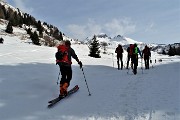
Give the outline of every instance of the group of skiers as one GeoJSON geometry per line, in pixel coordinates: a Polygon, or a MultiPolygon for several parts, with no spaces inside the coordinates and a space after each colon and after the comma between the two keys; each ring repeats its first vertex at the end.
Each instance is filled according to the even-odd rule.
{"type": "MultiPolygon", "coordinates": [[[[74,49],[71,48],[71,42],[68,40],[65,41],[57,47],[56,60],[56,64],[59,65],[61,75],[60,86],[60,93],[59,95],[60,97],[68,95],[67,94],[68,88],[70,84],[70,82],[72,78],[72,70],[71,63],[72,65],[71,58],[74,58],[80,66],[81,69],[82,67],[82,63],[78,58],[78,57],[75,52],[74,49]]],[[[141,59],[144,58],[145,64],[145,69],[149,69],[149,58],[151,55],[149,47],[146,45],[142,52],[141,54],[141,52],[137,46],[137,44],[130,44],[130,45],[127,49],[128,54],[127,57],[127,64],[126,68],[129,69],[129,63],[131,59],[131,68],[133,69],[133,73],[136,74],[137,74],[138,58],[138,53],[141,57],[141,59]]],[[[117,52],[117,60],[118,70],[121,69],[123,69],[123,53],[124,51],[121,45],[119,44],[115,51],[116,54],[117,52]],[[120,63],[118,62],[121,62],[121,66],[120,68],[120,63]]]]}
{"type": "MultiPolygon", "coordinates": [[[[138,54],[140,55],[141,59],[144,58],[145,64],[145,69],[149,69],[149,62],[151,55],[150,48],[146,45],[142,52],[141,54],[141,52],[137,46],[136,42],[135,44],[130,44],[130,45],[127,49],[127,64],[126,69],[129,69],[129,63],[131,59],[131,68],[133,69],[133,73],[136,74],[137,74],[138,58],[138,54]]],[[[124,52],[122,47],[123,46],[119,44],[115,51],[116,54],[117,52],[117,60],[118,70],[120,69],[120,65],[119,61],[121,61],[121,71],[123,68],[123,52],[124,52]]]]}

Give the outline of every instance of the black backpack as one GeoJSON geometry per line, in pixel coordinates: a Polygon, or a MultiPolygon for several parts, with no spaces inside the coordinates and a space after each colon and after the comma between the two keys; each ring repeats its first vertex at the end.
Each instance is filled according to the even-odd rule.
{"type": "Polygon", "coordinates": [[[65,54],[60,51],[59,51],[55,53],[56,60],[62,60],[64,55],[65,54]]]}

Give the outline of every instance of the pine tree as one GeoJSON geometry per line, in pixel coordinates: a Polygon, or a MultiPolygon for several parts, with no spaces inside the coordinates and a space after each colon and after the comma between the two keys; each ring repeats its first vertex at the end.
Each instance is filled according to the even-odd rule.
{"type": "Polygon", "coordinates": [[[102,57],[100,55],[100,49],[99,51],[100,45],[97,39],[96,38],[95,34],[94,36],[91,43],[89,47],[90,51],[90,52],[89,56],[97,58],[98,58],[102,57]]]}
{"type": "Polygon", "coordinates": [[[171,45],[169,45],[169,49],[168,54],[170,56],[174,56],[173,47],[172,49],[171,45]]]}
{"type": "Polygon", "coordinates": [[[0,18],[5,19],[5,13],[3,8],[5,7],[0,4],[0,18]]]}
{"type": "Polygon", "coordinates": [[[176,51],[177,55],[180,55],[180,47],[176,48],[176,51]]]}
{"type": "Polygon", "coordinates": [[[37,32],[36,31],[30,35],[31,41],[32,39],[33,44],[38,45],[40,45],[39,40],[39,38],[37,32]]]}
{"type": "Polygon", "coordinates": [[[177,55],[177,52],[175,46],[173,48],[173,54],[176,55],[177,55]]]}
{"type": "Polygon", "coordinates": [[[30,28],[29,28],[25,31],[27,31],[27,34],[31,35],[32,33],[30,28]]]}
{"type": "Polygon", "coordinates": [[[37,30],[38,30],[40,35],[43,33],[43,28],[41,24],[41,21],[38,21],[37,26],[36,24],[37,30]]]}
{"type": "Polygon", "coordinates": [[[13,33],[13,28],[11,22],[10,20],[7,26],[5,31],[8,33],[13,33]]]}
{"type": "Polygon", "coordinates": [[[59,29],[55,27],[54,29],[55,29],[52,35],[54,35],[52,36],[58,40],[61,40],[59,41],[63,40],[62,33],[58,30],[59,29]]]}
{"type": "Polygon", "coordinates": [[[62,32],[59,32],[59,36],[60,40],[63,40],[63,37],[62,32]]]}
{"type": "Polygon", "coordinates": [[[162,52],[163,55],[166,55],[166,53],[164,49],[162,52]]]}

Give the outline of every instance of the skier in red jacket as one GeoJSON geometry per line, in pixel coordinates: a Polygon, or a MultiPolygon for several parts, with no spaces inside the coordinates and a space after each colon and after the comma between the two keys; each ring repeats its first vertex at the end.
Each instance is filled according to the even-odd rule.
{"type": "Polygon", "coordinates": [[[59,61],[57,58],[56,63],[59,65],[61,74],[60,89],[60,96],[66,96],[67,94],[67,90],[70,84],[70,82],[72,78],[72,70],[71,63],[72,65],[71,58],[72,57],[77,61],[80,66],[81,69],[82,67],[82,62],[80,61],[79,60],[74,50],[74,49],[71,48],[71,42],[68,40],[67,39],[64,43],[64,45],[60,45],[56,48],[58,48],[58,51],[64,52],[61,54],[63,55],[59,61]]]}

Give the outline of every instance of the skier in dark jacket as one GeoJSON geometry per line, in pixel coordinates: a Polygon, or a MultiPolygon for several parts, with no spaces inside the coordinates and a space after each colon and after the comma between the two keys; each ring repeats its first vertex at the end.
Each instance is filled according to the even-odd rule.
{"type": "MultiPolygon", "coordinates": [[[[82,62],[80,61],[79,60],[75,52],[71,47],[71,44],[69,40],[67,40],[63,43],[65,44],[65,48],[64,48],[66,52],[62,60],[56,60],[56,63],[59,65],[61,74],[60,89],[60,96],[66,96],[67,94],[67,90],[70,84],[70,82],[72,78],[72,70],[71,63],[72,65],[71,58],[72,57],[77,61],[80,66],[81,69],[82,67],[82,62]]],[[[57,48],[59,49],[61,46],[60,44],[57,48]]]]}
{"type": "Polygon", "coordinates": [[[136,42],[134,45],[132,57],[133,69],[133,73],[136,74],[137,74],[138,58],[138,53],[139,53],[142,59],[141,51],[140,53],[139,47],[138,49],[136,42]]]}
{"type": "Polygon", "coordinates": [[[123,57],[123,49],[121,45],[119,44],[115,51],[116,54],[117,52],[117,59],[118,71],[120,68],[119,59],[121,62],[121,71],[123,68],[123,59],[122,61],[123,57]]]}
{"type": "Polygon", "coordinates": [[[146,45],[144,49],[143,50],[142,55],[144,59],[145,63],[145,69],[149,69],[149,59],[151,56],[150,48],[146,45]]]}

